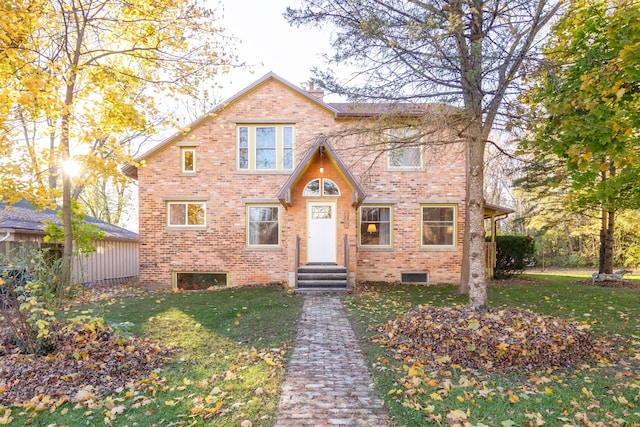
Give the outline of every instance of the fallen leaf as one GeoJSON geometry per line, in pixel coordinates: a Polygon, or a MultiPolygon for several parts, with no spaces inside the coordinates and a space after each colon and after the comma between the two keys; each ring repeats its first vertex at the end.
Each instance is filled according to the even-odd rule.
{"type": "Polygon", "coordinates": [[[111,414],[116,415],[117,415],[121,414],[125,412],[127,408],[123,405],[119,405],[114,407],[110,409],[111,414]]]}

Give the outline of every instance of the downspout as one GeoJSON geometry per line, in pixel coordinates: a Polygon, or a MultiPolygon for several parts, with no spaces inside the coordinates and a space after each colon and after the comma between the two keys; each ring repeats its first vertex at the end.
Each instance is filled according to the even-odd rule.
{"type": "Polygon", "coordinates": [[[497,233],[497,222],[508,217],[509,214],[502,214],[502,215],[491,218],[493,219],[493,224],[492,237],[495,237],[497,233]]]}
{"type": "Polygon", "coordinates": [[[0,242],[2,242],[6,240],[11,236],[11,232],[7,231],[6,230],[6,235],[4,237],[0,238],[0,242]]]}

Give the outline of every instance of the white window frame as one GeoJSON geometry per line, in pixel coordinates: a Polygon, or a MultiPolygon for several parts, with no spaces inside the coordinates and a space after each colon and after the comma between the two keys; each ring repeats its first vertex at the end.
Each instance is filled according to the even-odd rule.
{"type": "Polygon", "coordinates": [[[183,201],[171,201],[167,202],[166,215],[167,227],[174,228],[205,228],[207,223],[207,206],[206,202],[202,201],[190,201],[187,200],[183,201]],[[203,220],[202,224],[188,224],[189,216],[188,209],[189,205],[200,205],[202,208],[203,216],[203,220]],[[185,224],[171,224],[171,206],[184,205],[185,213],[185,224]]]}
{"type": "Polygon", "coordinates": [[[295,166],[295,126],[292,124],[270,123],[237,123],[236,128],[236,158],[237,170],[243,172],[273,172],[292,171],[295,166]],[[257,164],[257,128],[271,128],[275,129],[275,168],[264,168],[257,164]],[[291,161],[289,166],[285,168],[285,129],[287,129],[291,136],[290,145],[287,149],[291,155],[291,161]],[[241,149],[247,149],[247,165],[241,165],[241,149]],[[241,147],[241,143],[240,136],[246,128],[246,147],[241,147]]]}
{"type": "Polygon", "coordinates": [[[181,172],[187,174],[196,174],[196,151],[195,147],[181,147],[181,172]],[[192,156],[192,166],[193,166],[192,170],[186,170],[186,154],[191,152],[192,156]]]}
{"type": "Polygon", "coordinates": [[[419,215],[420,225],[420,246],[423,248],[456,248],[458,245],[457,241],[458,227],[457,223],[458,221],[458,206],[455,204],[435,204],[425,203],[420,205],[419,215]],[[425,223],[423,213],[425,208],[440,208],[451,209],[453,212],[453,216],[450,227],[452,227],[452,244],[424,244],[424,235],[425,231],[424,226],[425,223]]]}
{"type": "MultiPolygon", "coordinates": [[[[387,205],[377,204],[375,205],[364,205],[360,206],[358,214],[359,214],[359,228],[358,239],[359,245],[363,248],[390,248],[393,246],[393,242],[394,212],[393,205],[387,205]],[[375,245],[371,244],[366,244],[362,242],[362,233],[368,231],[363,228],[363,210],[368,208],[387,209],[389,210],[389,244],[379,244],[375,245]]],[[[378,228],[377,233],[381,232],[378,228]]],[[[379,221],[380,224],[383,221],[379,221]]]]}
{"type": "Polygon", "coordinates": [[[424,170],[424,148],[421,142],[415,141],[411,141],[411,134],[419,132],[415,128],[407,127],[401,127],[403,128],[392,129],[387,138],[387,169],[394,171],[409,171],[424,170]],[[391,163],[393,153],[396,152],[401,151],[403,155],[402,156],[404,159],[404,152],[409,149],[419,149],[419,165],[395,165],[391,163]],[[401,142],[396,142],[397,139],[401,142]]]}
{"type": "Polygon", "coordinates": [[[246,243],[247,247],[254,248],[279,248],[281,244],[282,222],[280,205],[274,204],[247,204],[246,207],[246,243]],[[251,215],[250,211],[255,208],[275,208],[277,211],[277,242],[274,244],[269,244],[251,243],[251,215]]]}

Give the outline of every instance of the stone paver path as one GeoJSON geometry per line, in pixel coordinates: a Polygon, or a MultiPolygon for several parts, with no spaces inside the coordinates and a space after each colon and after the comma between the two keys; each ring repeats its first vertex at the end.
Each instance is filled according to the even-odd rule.
{"type": "Polygon", "coordinates": [[[298,326],[298,330],[290,360],[286,373],[279,405],[279,415],[276,423],[277,427],[365,426],[376,427],[388,426],[387,418],[380,399],[373,388],[373,382],[339,296],[330,294],[309,294],[304,296],[303,314],[298,326]]]}

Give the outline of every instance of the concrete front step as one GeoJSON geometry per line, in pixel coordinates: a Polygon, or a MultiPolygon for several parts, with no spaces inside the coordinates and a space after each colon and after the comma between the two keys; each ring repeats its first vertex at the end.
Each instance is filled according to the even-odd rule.
{"type": "Polygon", "coordinates": [[[338,273],[326,273],[328,274],[320,273],[298,273],[298,281],[307,282],[312,282],[318,280],[328,282],[333,280],[336,281],[347,280],[347,275],[338,273]]]}
{"type": "Polygon", "coordinates": [[[308,280],[304,281],[298,280],[298,287],[301,288],[347,288],[347,280],[308,280]]]}
{"type": "Polygon", "coordinates": [[[304,290],[348,290],[347,272],[345,266],[329,265],[306,265],[298,268],[298,274],[297,289],[304,290]]]}
{"type": "Polygon", "coordinates": [[[346,275],[346,269],[344,266],[330,265],[308,265],[304,266],[301,266],[297,269],[299,274],[306,274],[304,273],[311,274],[317,273],[326,274],[342,274],[346,275]]]}

